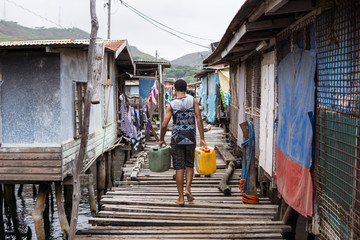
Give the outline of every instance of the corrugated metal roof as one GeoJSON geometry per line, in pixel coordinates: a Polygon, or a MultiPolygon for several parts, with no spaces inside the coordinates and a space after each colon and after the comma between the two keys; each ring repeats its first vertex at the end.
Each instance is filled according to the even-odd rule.
{"type": "MultiPolygon", "coordinates": [[[[61,39],[59,40],[40,40],[18,41],[14,41],[0,42],[0,47],[13,47],[38,46],[71,46],[77,45],[80,46],[88,46],[89,44],[89,39],[61,39]]],[[[121,47],[126,41],[127,40],[97,40],[97,42],[103,42],[106,48],[110,50],[115,51],[121,47]]]]}

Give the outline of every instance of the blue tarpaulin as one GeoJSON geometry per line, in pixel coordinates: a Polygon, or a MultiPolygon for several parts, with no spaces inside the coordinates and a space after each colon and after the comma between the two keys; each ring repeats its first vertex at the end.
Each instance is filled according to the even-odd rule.
{"type": "Polygon", "coordinates": [[[278,67],[278,123],[275,142],[276,146],[276,180],[279,191],[287,203],[302,215],[311,216],[313,212],[313,186],[310,171],[312,164],[313,142],[313,123],[315,103],[315,83],[314,79],[315,75],[316,59],[314,50],[306,51],[294,45],[294,51],[286,56],[280,63],[278,67]]]}
{"type": "Polygon", "coordinates": [[[139,88],[140,104],[142,107],[145,103],[146,105],[146,98],[149,98],[150,92],[154,83],[155,80],[153,79],[140,79],[139,82],[139,88]]]}

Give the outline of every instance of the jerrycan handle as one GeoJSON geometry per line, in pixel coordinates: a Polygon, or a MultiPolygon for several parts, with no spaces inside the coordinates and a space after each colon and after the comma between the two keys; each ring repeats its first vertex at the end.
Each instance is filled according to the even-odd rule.
{"type": "Polygon", "coordinates": [[[206,152],[207,153],[211,151],[209,150],[211,149],[207,148],[200,147],[200,150],[206,152]]]}

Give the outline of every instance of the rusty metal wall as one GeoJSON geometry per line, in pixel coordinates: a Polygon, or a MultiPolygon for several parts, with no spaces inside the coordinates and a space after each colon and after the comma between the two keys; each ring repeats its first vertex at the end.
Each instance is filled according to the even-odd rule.
{"type": "Polygon", "coordinates": [[[317,77],[317,96],[316,137],[315,183],[316,199],[320,221],[320,239],[360,239],[360,162],[359,158],[360,112],[360,70],[360,50],[359,46],[360,30],[360,14],[359,1],[343,1],[332,9],[316,17],[317,77]]]}

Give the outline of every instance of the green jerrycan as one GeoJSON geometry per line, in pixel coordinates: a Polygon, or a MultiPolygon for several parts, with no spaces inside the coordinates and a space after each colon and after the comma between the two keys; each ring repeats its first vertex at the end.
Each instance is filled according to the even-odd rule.
{"type": "Polygon", "coordinates": [[[149,155],[149,167],[152,172],[162,172],[166,171],[170,169],[171,161],[171,150],[170,146],[158,147],[160,146],[154,146],[150,148],[149,155]]]}

